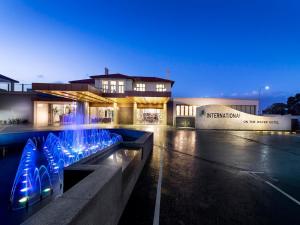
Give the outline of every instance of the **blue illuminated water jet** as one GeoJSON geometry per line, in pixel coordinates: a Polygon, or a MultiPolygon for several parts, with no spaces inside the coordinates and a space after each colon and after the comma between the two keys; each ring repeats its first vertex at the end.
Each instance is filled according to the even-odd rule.
{"type": "Polygon", "coordinates": [[[12,188],[10,200],[12,209],[19,209],[27,207],[37,202],[53,193],[56,195],[62,194],[63,190],[63,171],[64,167],[68,166],[90,155],[102,150],[107,147],[122,141],[122,137],[118,134],[112,133],[107,130],[97,129],[91,129],[87,130],[68,130],[60,132],[56,135],[50,132],[45,140],[36,141],[36,144],[30,138],[25,145],[12,188]]]}

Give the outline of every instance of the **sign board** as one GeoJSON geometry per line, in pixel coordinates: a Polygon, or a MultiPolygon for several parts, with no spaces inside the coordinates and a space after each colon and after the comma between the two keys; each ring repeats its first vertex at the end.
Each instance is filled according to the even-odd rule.
{"type": "Polygon", "coordinates": [[[206,106],[202,106],[197,108],[196,113],[196,129],[211,129],[234,130],[243,130],[276,131],[291,131],[291,116],[260,116],[249,114],[239,111],[233,109],[229,107],[221,105],[208,105],[206,106]]]}

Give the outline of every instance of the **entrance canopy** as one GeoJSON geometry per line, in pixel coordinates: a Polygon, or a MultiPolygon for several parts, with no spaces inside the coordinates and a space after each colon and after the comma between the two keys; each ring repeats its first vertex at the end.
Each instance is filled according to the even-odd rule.
{"type": "Polygon", "coordinates": [[[93,102],[100,102],[107,103],[112,102],[112,101],[108,99],[101,96],[101,91],[96,88],[88,84],[57,84],[37,83],[33,83],[32,85],[32,89],[38,92],[39,92],[56,96],[74,100],[74,101],[93,102]]]}
{"type": "Polygon", "coordinates": [[[168,102],[169,98],[168,96],[163,96],[163,94],[165,93],[158,93],[162,96],[157,96],[153,97],[147,96],[147,93],[138,93],[141,94],[145,94],[145,96],[133,96],[129,96],[125,93],[117,97],[111,96],[107,96],[106,97],[107,93],[102,93],[100,90],[89,84],[78,83],[64,84],[59,84],[37,83],[32,83],[32,89],[38,92],[44,93],[69,99],[76,101],[81,101],[93,103],[126,103],[149,104],[163,104],[168,102]]]}

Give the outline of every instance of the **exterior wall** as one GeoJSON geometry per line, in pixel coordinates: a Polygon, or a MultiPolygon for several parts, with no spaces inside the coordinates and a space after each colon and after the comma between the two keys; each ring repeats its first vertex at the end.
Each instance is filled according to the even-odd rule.
{"type": "Polygon", "coordinates": [[[159,84],[164,84],[165,89],[166,87],[166,92],[171,92],[171,83],[167,82],[144,82],[142,81],[138,82],[139,81],[133,83],[133,90],[135,86],[136,88],[136,84],[141,83],[145,84],[145,91],[151,91],[156,92],[156,85],[159,84]]]}
{"type": "Polygon", "coordinates": [[[118,85],[120,81],[123,82],[124,82],[124,91],[129,91],[133,90],[132,82],[133,84],[132,80],[128,79],[121,79],[109,78],[109,74],[108,77],[108,78],[95,79],[95,87],[101,90],[103,89],[102,85],[102,81],[108,81],[109,83],[109,87],[108,91],[109,93],[111,92],[110,85],[110,81],[115,81],[118,82],[116,83],[118,89],[118,85]]]}
{"type": "Polygon", "coordinates": [[[173,124],[176,125],[176,105],[185,105],[198,106],[213,105],[224,105],[228,106],[230,105],[243,106],[247,106],[252,105],[256,106],[256,113],[254,114],[258,114],[259,106],[259,101],[257,100],[237,99],[223,98],[174,98],[173,101],[173,124]]]}
{"type": "Polygon", "coordinates": [[[234,130],[251,130],[272,131],[291,131],[291,115],[283,116],[258,116],[244,113],[225,106],[219,105],[205,105],[207,106],[198,107],[196,111],[196,128],[201,129],[211,129],[234,130]]]}
{"type": "Polygon", "coordinates": [[[5,120],[7,124],[10,119],[19,119],[22,121],[26,120],[30,123],[33,123],[33,104],[32,100],[33,96],[36,96],[34,94],[26,93],[15,93],[9,92],[11,93],[1,93],[0,96],[0,120],[1,120],[3,124],[5,120]]]}
{"type": "Polygon", "coordinates": [[[109,77],[107,78],[95,79],[95,86],[100,89],[102,90],[102,81],[108,81],[109,83],[109,88],[108,92],[110,92],[110,81],[117,81],[117,85],[118,87],[118,82],[120,81],[124,82],[125,87],[125,91],[134,91],[134,89],[136,86],[136,84],[141,83],[145,84],[145,91],[151,91],[156,92],[156,84],[164,84],[165,89],[166,87],[166,92],[171,92],[171,83],[167,82],[144,82],[142,81],[134,82],[130,79],[123,79],[109,78],[109,77]]]}

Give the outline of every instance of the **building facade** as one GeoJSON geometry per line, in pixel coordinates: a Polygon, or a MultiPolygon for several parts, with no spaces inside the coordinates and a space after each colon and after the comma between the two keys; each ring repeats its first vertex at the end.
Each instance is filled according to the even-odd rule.
{"type": "Polygon", "coordinates": [[[35,119],[35,124],[40,125],[48,123],[49,124],[72,122],[76,117],[78,120],[78,114],[84,115],[82,119],[85,123],[102,123],[125,124],[146,124],[167,125],[167,104],[171,97],[171,91],[174,81],[156,77],[129,76],[122,74],[107,74],[105,75],[96,75],[92,76],[88,79],[71,81],[67,84],[55,84],[33,83],[32,88],[37,92],[59,97],[70,100],[68,102],[62,101],[58,102],[46,101],[36,101],[34,105],[35,119]]]}
{"type": "Polygon", "coordinates": [[[259,102],[258,100],[239,99],[223,98],[174,98],[171,104],[173,109],[172,114],[172,119],[171,123],[177,127],[195,127],[196,109],[197,107],[209,105],[220,105],[227,106],[233,109],[249,114],[256,115],[258,114],[259,102]]]}
{"type": "MultiPolygon", "coordinates": [[[[63,84],[43,83],[33,83],[31,88],[24,92],[23,87],[21,92],[16,92],[12,82],[18,82],[9,78],[8,79],[10,90],[1,91],[0,98],[1,102],[9,102],[10,104],[4,104],[0,105],[0,117],[15,117],[13,111],[18,108],[18,117],[26,116],[27,120],[35,125],[40,126],[80,123],[95,123],[126,124],[141,125],[145,124],[156,125],[170,125],[178,127],[195,127],[196,108],[200,106],[209,105],[221,105],[228,106],[236,110],[250,114],[258,114],[259,100],[219,98],[172,98],[172,89],[174,81],[167,79],[156,77],[132,76],[121,74],[109,74],[107,70],[104,75],[97,75],[91,76],[87,79],[70,81],[71,82],[63,84]],[[23,102],[27,102],[23,112],[19,110],[23,102]],[[9,108],[10,105],[14,106],[9,108]]],[[[14,118],[7,118],[8,121],[14,118]]]]}

